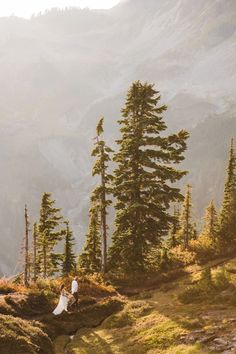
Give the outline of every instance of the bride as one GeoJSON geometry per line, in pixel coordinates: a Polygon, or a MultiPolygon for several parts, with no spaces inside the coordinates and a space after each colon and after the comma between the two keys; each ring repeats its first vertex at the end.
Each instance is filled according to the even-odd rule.
{"type": "Polygon", "coordinates": [[[59,315],[64,311],[69,312],[67,311],[68,301],[69,293],[65,290],[65,286],[66,285],[62,284],[60,290],[60,295],[59,302],[57,306],[53,312],[54,315],[59,315]]]}

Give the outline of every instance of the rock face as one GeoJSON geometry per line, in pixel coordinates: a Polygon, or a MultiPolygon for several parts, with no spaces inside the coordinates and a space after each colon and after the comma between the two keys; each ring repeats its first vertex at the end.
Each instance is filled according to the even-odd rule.
{"type": "Polygon", "coordinates": [[[23,227],[22,209],[26,201],[29,205],[31,220],[37,217],[41,194],[45,191],[50,191],[63,209],[63,213],[72,221],[79,248],[81,248],[87,223],[89,191],[93,182],[90,176],[91,161],[89,156],[96,121],[102,114],[106,117],[106,131],[108,143],[112,143],[117,135],[117,124],[126,91],[132,81],[139,79],[156,83],[162,94],[163,100],[170,107],[165,117],[170,130],[186,128],[192,131],[185,167],[192,171],[183,183],[190,179],[196,190],[195,204],[197,213],[213,197],[219,202],[222,190],[226,155],[226,145],[229,139],[236,131],[234,98],[235,94],[235,72],[234,68],[236,5],[235,0],[179,0],[155,1],[128,0],[110,10],[104,11],[75,10],[59,11],[55,10],[28,20],[13,17],[0,19],[0,80],[4,90],[0,103],[0,140],[1,144],[0,207],[1,238],[0,243],[0,273],[14,273],[23,227]]]}

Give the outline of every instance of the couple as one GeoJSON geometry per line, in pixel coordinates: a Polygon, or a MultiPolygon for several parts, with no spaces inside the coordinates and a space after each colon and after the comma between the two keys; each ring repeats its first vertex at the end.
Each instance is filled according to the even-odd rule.
{"type": "MultiPolygon", "coordinates": [[[[68,312],[67,308],[68,306],[68,299],[70,295],[65,289],[65,285],[63,284],[62,283],[60,290],[60,295],[59,302],[57,306],[53,312],[54,315],[59,315],[64,311],[68,312]]],[[[71,285],[71,293],[73,297],[73,300],[71,304],[70,303],[70,307],[75,306],[77,310],[78,306],[78,281],[77,277],[74,277],[74,278],[71,285]]]]}

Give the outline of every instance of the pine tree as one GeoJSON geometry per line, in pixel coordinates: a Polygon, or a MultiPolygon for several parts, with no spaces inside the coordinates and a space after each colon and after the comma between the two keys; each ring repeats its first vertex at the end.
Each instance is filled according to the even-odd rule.
{"type": "Polygon", "coordinates": [[[191,190],[191,186],[188,184],[186,188],[186,192],[184,200],[180,217],[180,227],[179,236],[178,236],[184,246],[184,248],[188,248],[190,239],[193,238],[193,227],[191,219],[192,215],[192,205],[191,190]]]}
{"type": "Polygon", "coordinates": [[[178,188],[172,186],[173,183],[181,179],[187,172],[178,170],[173,166],[184,160],[183,153],[186,149],[186,140],[189,134],[183,130],[176,134],[165,136],[160,136],[167,128],[162,117],[163,112],[168,108],[164,105],[159,106],[160,97],[159,92],[154,89],[154,85],[137,81],[133,83],[128,92],[125,106],[122,112],[122,118],[119,122],[122,136],[117,142],[120,150],[115,154],[114,159],[117,165],[114,178],[114,194],[116,198],[116,208],[115,230],[112,245],[109,253],[110,267],[131,273],[145,270],[148,253],[152,247],[159,247],[163,235],[167,234],[172,218],[169,212],[170,203],[179,201],[182,197],[178,188]]]}
{"type": "Polygon", "coordinates": [[[25,205],[24,215],[25,219],[25,228],[24,245],[23,249],[24,253],[24,285],[27,286],[29,285],[29,277],[30,279],[29,272],[30,265],[29,250],[29,221],[27,205],[25,205]]]}
{"type": "Polygon", "coordinates": [[[101,225],[101,219],[100,206],[94,199],[94,195],[92,195],[91,200],[91,206],[89,214],[90,221],[89,224],[88,232],[86,236],[86,243],[82,252],[79,258],[79,268],[83,269],[87,273],[100,272],[101,270],[102,255],[101,252],[101,237],[100,233],[101,225]]]}
{"type": "Polygon", "coordinates": [[[69,226],[69,221],[65,221],[66,228],[65,233],[65,241],[63,257],[62,266],[62,274],[64,275],[68,275],[72,273],[75,270],[76,266],[76,257],[73,251],[73,246],[75,245],[75,241],[73,235],[73,234],[69,226]]]}
{"type": "Polygon", "coordinates": [[[192,223],[191,234],[191,239],[196,240],[197,240],[198,237],[197,224],[198,223],[194,222],[192,223]]]}
{"type": "Polygon", "coordinates": [[[32,253],[33,259],[33,280],[36,281],[38,276],[39,269],[38,258],[38,239],[39,235],[38,226],[37,222],[35,222],[33,228],[33,249],[32,253]]]}
{"type": "Polygon", "coordinates": [[[202,234],[206,235],[214,240],[217,236],[219,224],[218,226],[218,217],[214,202],[213,200],[212,200],[206,209],[204,219],[204,225],[203,229],[202,234]]]}
{"type": "Polygon", "coordinates": [[[42,199],[40,213],[40,218],[38,228],[39,232],[38,243],[38,253],[40,261],[40,267],[42,275],[45,277],[52,275],[57,271],[61,259],[61,255],[53,252],[55,246],[62,238],[62,231],[60,228],[60,224],[62,217],[60,214],[60,209],[55,207],[55,200],[51,199],[51,193],[44,193],[42,199]]]}
{"type": "Polygon", "coordinates": [[[111,194],[111,185],[112,176],[108,172],[108,163],[110,160],[110,154],[114,151],[107,146],[104,140],[102,139],[104,118],[101,118],[97,125],[96,132],[97,134],[95,146],[92,152],[92,156],[97,158],[93,168],[92,176],[99,175],[101,180],[100,184],[96,187],[93,193],[93,198],[96,203],[100,204],[101,233],[102,245],[102,271],[106,273],[107,257],[107,209],[109,205],[111,205],[112,201],[106,197],[108,196],[106,195],[111,194]]]}
{"type": "Polygon", "coordinates": [[[179,243],[178,237],[177,235],[180,229],[180,212],[178,207],[174,206],[174,210],[173,217],[172,225],[170,230],[170,234],[167,242],[168,248],[172,248],[177,246],[179,243]]]}
{"type": "Polygon", "coordinates": [[[222,206],[220,217],[220,222],[219,233],[222,244],[229,244],[233,241],[236,241],[236,157],[234,149],[233,140],[232,138],[229,155],[229,160],[227,170],[227,176],[225,184],[224,192],[224,196],[222,206]]]}

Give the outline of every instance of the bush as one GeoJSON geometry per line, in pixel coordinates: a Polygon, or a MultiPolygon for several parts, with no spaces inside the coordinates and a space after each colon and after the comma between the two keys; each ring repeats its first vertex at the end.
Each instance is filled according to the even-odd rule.
{"type": "Polygon", "coordinates": [[[190,265],[188,264],[193,264],[196,260],[196,254],[194,251],[186,249],[183,249],[183,246],[179,245],[170,250],[169,254],[169,258],[172,263],[177,264],[183,266],[190,265]]]}
{"type": "Polygon", "coordinates": [[[230,285],[230,277],[226,271],[225,268],[221,268],[220,270],[216,271],[216,273],[214,275],[214,284],[215,288],[222,291],[223,290],[227,289],[230,285]]]}
{"type": "Polygon", "coordinates": [[[213,238],[208,235],[201,234],[197,240],[191,240],[190,243],[190,248],[191,248],[193,252],[195,252],[197,259],[198,259],[203,262],[206,262],[207,260],[214,259],[217,254],[219,253],[218,248],[219,250],[219,247],[213,239],[213,238]]]}
{"type": "Polygon", "coordinates": [[[196,285],[195,286],[189,287],[184,291],[178,295],[178,298],[182,303],[187,304],[200,301],[205,298],[206,293],[203,293],[202,289],[196,285]]]}
{"type": "Polygon", "coordinates": [[[202,271],[201,276],[201,277],[198,283],[192,286],[188,287],[185,291],[180,294],[179,293],[178,299],[183,303],[187,304],[189,303],[202,301],[202,300],[211,298],[212,294],[213,286],[212,277],[210,268],[207,268],[202,271]]]}
{"type": "Polygon", "coordinates": [[[202,271],[200,279],[197,284],[189,287],[183,292],[178,296],[179,300],[184,303],[188,303],[211,299],[216,302],[231,302],[233,297],[232,293],[225,294],[220,292],[222,292],[229,288],[231,291],[234,290],[234,286],[230,282],[230,277],[224,268],[219,269],[214,272],[214,276],[212,276],[211,269],[208,267],[202,271]]]}
{"type": "Polygon", "coordinates": [[[208,266],[207,268],[203,269],[201,273],[201,277],[199,283],[199,285],[202,290],[207,290],[205,291],[212,289],[213,284],[212,279],[212,275],[211,270],[208,266]]]}
{"type": "Polygon", "coordinates": [[[5,278],[1,278],[3,279],[0,279],[0,294],[5,294],[19,292],[25,292],[26,289],[22,286],[15,284],[9,280],[5,278]]]}

